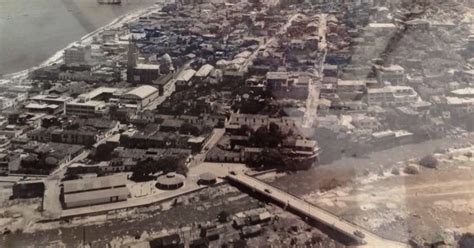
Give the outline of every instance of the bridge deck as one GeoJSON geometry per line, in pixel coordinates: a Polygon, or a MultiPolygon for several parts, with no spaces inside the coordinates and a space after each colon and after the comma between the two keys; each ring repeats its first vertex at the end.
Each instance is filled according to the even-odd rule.
{"type": "Polygon", "coordinates": [[[354,236],[354,231],[361,231],[366,236],[362,239],[367,243],[360,247],[380,247],[389,248],[408,247],[407,244],[385,239],[371,232],[345,220],[329,212],[307,202],[297,197],[265,183],[259,180],[244,174],[239,173],[234,175],[230,174],[229,173],[228,178],[233,181],[250,188],[268,197],[297,211],[302,214],[319,222],[349,237],[354,236]]]}

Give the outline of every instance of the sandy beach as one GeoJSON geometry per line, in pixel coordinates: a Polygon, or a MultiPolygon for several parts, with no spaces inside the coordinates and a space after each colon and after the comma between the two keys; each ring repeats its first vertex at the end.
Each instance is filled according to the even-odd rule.
{"type": "Polygon", "coordinates": [[[28,75],[31,71],[58,63],[62,63],[64,50],[78,43],[85,45],[92,43],[93,38],[104,30],[113,28],[117,28],[121,27],[125,24],[133,21],[137,19],[141,16],[147,15],[162,8],[162,5],[155,4],[155,5],[131,12],[131,13],[120,16],[115,19],[108,24],[97,29],[85,35],[78,40],[72,42],[63,48],[57,51],[51,56],[43,62],[37,65],[27,69],[12,73],[3,75],[3,79],[15,81],[22,81],[27,78],[28,75]]]}

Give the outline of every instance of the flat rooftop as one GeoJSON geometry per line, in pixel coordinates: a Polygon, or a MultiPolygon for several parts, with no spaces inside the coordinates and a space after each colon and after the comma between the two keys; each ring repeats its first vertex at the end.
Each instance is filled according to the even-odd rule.
{"type": "Polygon", "coordinates": [[[160,68],[160,66],[155,64],[137,64],[135,68],[137,69],[152,70],[159,70],[160,68]]]}
{"type": "Polygon", "coordinates": [[[75,180],[65,181],[63,182],[64,188],[64,193],[66,194],[74,192],[78,192],[87,191],[105,188],[111,188],[126,185],[127,181],[125,174],[118,174],[116,175],[100,177],[94,177],[86,178],[75,180]]]}

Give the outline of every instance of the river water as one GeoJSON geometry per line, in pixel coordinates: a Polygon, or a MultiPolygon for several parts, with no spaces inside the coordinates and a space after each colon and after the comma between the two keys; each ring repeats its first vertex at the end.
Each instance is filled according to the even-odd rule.
{"type": "Polygon", "coordinates": [[[118,17],[131,12],[153,5],[158,0],[123,0],[122,5],[99,5],[96,0],[0,0],[0,74],[7,74],[30,68],[46,60],[56,52],[85,35],[109,23],[118,17]]]}

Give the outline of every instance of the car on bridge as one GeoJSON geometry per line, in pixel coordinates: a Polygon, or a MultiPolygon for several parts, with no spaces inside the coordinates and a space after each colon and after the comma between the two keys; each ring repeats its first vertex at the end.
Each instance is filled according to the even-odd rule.
{"type": "Polygon", "coordinates": [[[271,194],[272,193],[270,189],[266,188],[265,187],[264,191],[269,194],[271,194]]]}

